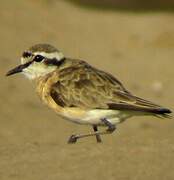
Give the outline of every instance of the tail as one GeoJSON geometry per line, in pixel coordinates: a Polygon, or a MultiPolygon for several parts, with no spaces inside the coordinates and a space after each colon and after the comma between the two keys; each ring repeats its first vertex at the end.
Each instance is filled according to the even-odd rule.
{"type": "Polygon", "coordinates": [[[157,117],[164,118],[170,118],[170,119],[174,117],[170,114],[173,112],[169,109],[165,108],[161,108],[154,110],[153,114],[154,113],[157,117]]]}
{"type": "Polygon", "coordinates": [[[165,108],[157,108],[155,109],[151,109],[152,112],[158,114],[163,114],[161,115],[165,114],[169,114],[173,112],[169,109],[165,108]]]}
{"type": "Polygon", "coordinates": [[[121,104],[112,103],[108,104],[108,105],[110,109],[120,110],[124,110],[138,112],[151,115],[154,115],[158,117],[165,118],[172,118],[172,115],[168,115],[173,112],[170,109],[161,107],[162,106],[157,106],[153,105],[155,106],[153,107],[145,105],[147,106],[140,106],[129,104],[121,104]]]}

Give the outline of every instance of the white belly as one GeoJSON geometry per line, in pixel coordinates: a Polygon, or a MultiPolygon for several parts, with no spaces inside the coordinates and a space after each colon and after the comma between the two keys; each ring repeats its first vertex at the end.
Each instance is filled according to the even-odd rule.
{"type": "Polygon", "coordinates": [[[99,125],[103,125],[102,121],[101,120],[102,118],[106,118],[108,120],[113,124],[117,124],[121,122],[130,117],[131,117],[131,114],[127,112],[123,111],[111,110],[104,110],[98,109],[96,110],[91,110],[87,111],[81,116],[75,116],[70,113],[67,112],[63,114],[63,117],[67,119],[76,123],[82,124],[99,125]]]}

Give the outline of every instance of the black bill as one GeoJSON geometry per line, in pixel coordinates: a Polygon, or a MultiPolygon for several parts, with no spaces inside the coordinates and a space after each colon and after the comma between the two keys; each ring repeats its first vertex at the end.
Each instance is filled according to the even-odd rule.
{"type": "Polygon", "coordinates": [[[11,70],[7,72],[6,76],[9,76],[14,74],[19,73],[23,71],[23,69],[27,68],[32,62],[31,61],[24,64],[18,66],[11,70]]]}

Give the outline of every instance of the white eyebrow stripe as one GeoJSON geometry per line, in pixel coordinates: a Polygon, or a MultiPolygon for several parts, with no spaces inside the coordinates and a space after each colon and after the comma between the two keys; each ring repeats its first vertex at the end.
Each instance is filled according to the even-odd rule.
{"type": "Polygon", "coordinates": [[[41,55],[49,59],[57,58],[55,59],[60,60],[64,58],[64,57],[63,53],[59,52],[45,53],[47,52],[35,52],[32,54],[37,55],[41,55]]]}

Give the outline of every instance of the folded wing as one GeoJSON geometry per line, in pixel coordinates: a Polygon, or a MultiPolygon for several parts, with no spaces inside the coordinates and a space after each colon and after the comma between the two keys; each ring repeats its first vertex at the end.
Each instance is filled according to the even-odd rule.
{"type": "Polygon", "coordinates": [[[159,114],[172,113],[169,109],[162,107],[151,102],[135,96],[125,89],[121,82],[114,77],[110,74],[103,71],[97,69],[89,65],[83,61],[78,61],[74,66],[70,66],[63,69],[59,72],[59,80],[53,86],[51,94],[52,97],[55,101],[58,104],[65,107],[75,107],[87,109],[105,109],[124,110],[144,112],[159,114]]]}

